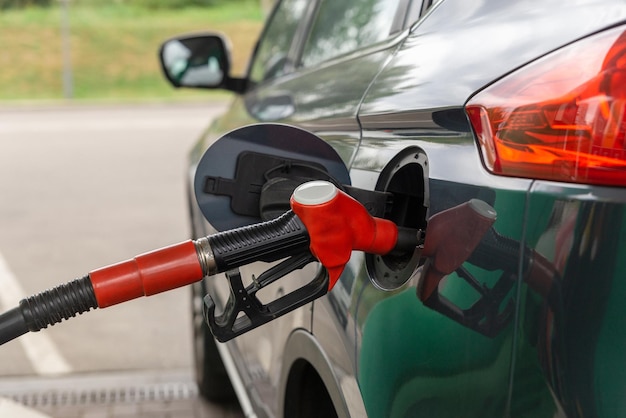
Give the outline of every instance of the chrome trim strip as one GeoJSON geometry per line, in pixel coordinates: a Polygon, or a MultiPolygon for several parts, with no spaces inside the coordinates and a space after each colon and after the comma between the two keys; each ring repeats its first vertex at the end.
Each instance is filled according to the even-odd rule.
{"type": "Polygon", "coordinates": [[[222,359],[226,370],[243,412],[246,418],[257,418],[257,416],[253,409],[251,400],[246,390],[244,383],[239,375],[233,358],[225,343],[215,342],[222,359]]]}

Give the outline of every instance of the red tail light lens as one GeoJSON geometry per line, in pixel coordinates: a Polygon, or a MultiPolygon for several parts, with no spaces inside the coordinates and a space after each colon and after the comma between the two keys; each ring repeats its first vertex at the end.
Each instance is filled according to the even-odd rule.
{"type": "Polygon", "coordinates": [[[476,95],[466,106],[466,111],[477,135],[486,167],[494,174],[569,182],[619,186],[626,186],[626,27],[622,26],[579,41],[550,54],[515,72],[476,95]]]}

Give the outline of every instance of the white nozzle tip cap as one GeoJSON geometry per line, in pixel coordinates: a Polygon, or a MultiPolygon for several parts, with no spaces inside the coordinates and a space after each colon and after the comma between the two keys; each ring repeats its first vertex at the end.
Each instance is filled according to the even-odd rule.
{"type": "Polygon", "coordinates": [[[497,212],[492,206],[485,202],[479,199],[471,199],[469,202],[470,207],[478,214],[488,219],[495,220],[497,217],[497,212]]]}
{"type": "Polygon", "coordinates": [[[293,193],[293,198],[295,202],[304,205],[317,205],[329,202],[339,193],[336,186],[329,182],[325,181],[311,181],[298,186],[293,193]]]}

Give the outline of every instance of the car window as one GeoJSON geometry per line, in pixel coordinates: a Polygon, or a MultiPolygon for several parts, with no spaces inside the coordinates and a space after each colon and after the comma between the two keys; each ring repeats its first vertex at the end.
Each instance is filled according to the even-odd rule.
{"type": "Polygon", "coordinates": [[[387,38],[390,34],[400,0],[322,0],[319,6],[315,20],[301,58],[301,66],[309,67],[329,59],[358,49],[387,38]]]}
{"type": "Polygon", "coordinates": [[[306,11],[308,0],[283,0],[277,7],[268,23],[258,46],[249,74],[249,80],[256,84],[257,83],[268,80],[283,74],[294,35],[306,11]]]}
{"type": "Polygon", "coordinates": [[[409,27],[416,23],[419,19],[428,9],[432,4],[434,0],[423,0],[425,1],[417,0],[412,0],[411,4],[407,11],[405,22],[405,26],[409,27]]]}

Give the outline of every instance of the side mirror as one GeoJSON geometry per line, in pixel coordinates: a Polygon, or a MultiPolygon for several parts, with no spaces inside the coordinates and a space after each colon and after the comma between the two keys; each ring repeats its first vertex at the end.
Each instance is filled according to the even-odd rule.
{"type": "Polygon", "coordinates": [[[222,36],[213,34],[205,34],[173,38],[163,43],[159,52],[161,66],[165,76],[174,87],[204,88],[213,89],[221,88],[238,92],[243,91],[244,81],[240,79],[234,79],[229,76],[230,66],[230,53],[225,40],[222,36]]]}

